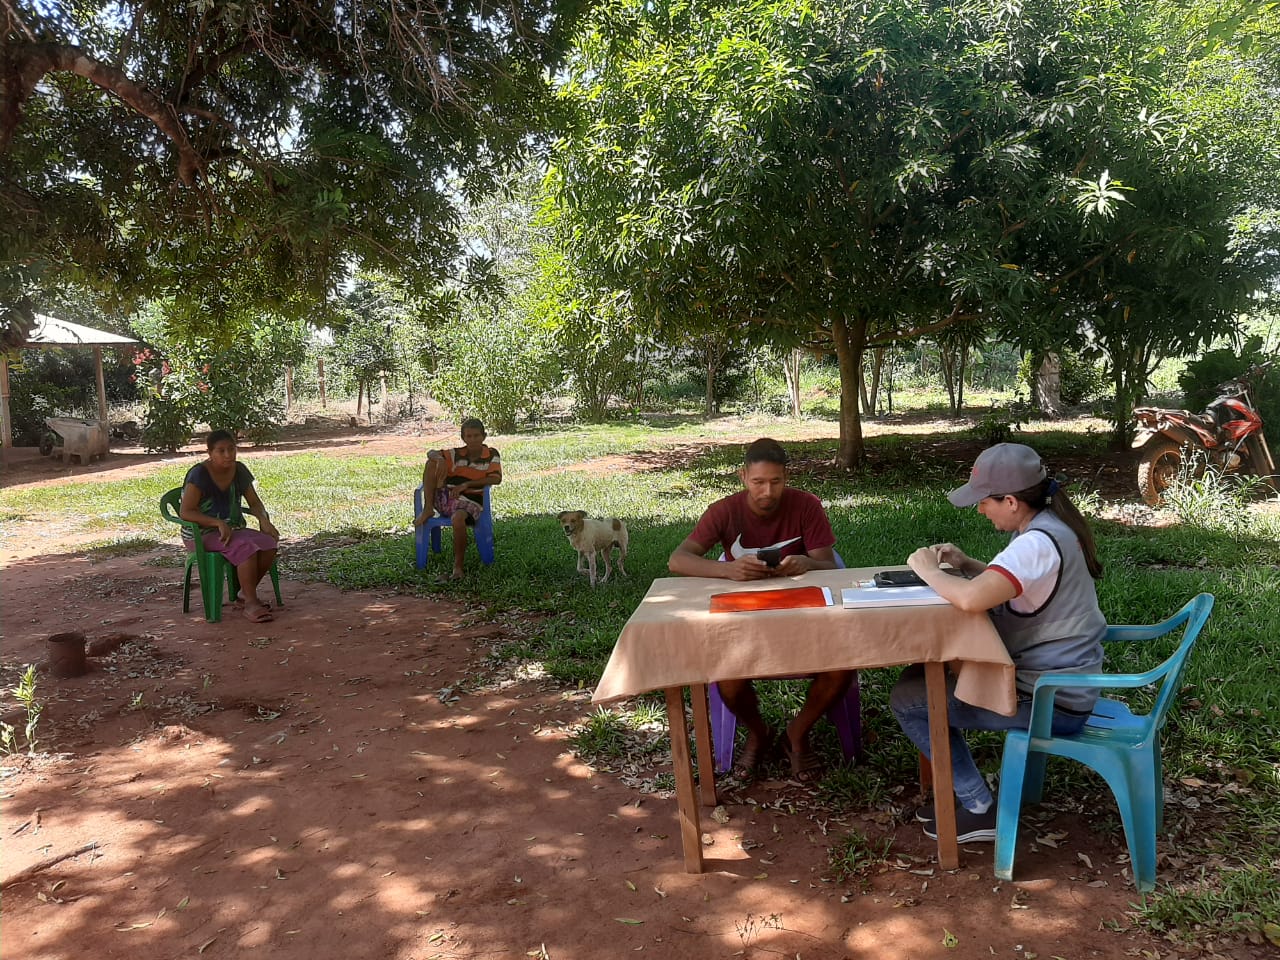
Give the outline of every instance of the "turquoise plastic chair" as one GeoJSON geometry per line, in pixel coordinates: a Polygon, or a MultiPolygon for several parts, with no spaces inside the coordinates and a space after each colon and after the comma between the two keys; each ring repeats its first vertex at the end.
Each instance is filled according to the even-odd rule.
{"type": "MultiPolygon", "coordinates": [[[[186,553],[184,576],[183,612],[188,613],[190,609],[191,575],[193,567],[197,568],[205,618],[209,622],[220,622],[222,615],[222,582],[226,580],[229,597],[235,597],[239,591],[238,577],[234,568],[221,553],[205,549],[201,530],[196,524],[183,520],[179,514],[182,490],[180,486],[165,493],[160,500],[160,512],[165,519],[178,524],[193,535],[195,550],[186,553]]],[[[277,566],[274,561],[269,571],[277,606],[283,606],[277,566]]],[[[238,495],[232,505],[232,526],[244,525],[238,495]]]]}
{"type": "MultiPolygon", "coordinates": [[[[495,539],[491,505],[490,486],[485,486],[483,490],[482,511],[473,528],[477,550],[483,563],[490,566],[495,560],[495,539]]],[[[417,568],[424,569],[428,561],[428,537],[432,552],[441,553],[441,527],[452,527],[452,517],[434,516],[415,530],[415,559],[417,568]]],[[[414,517],[418,516],[423,508],[422,486],[414,490],[414,517]]]]}
{"type": "Polygon", "coordinates": [[[1116,798],[1125,831],[1135,885],[1142,892],[1154,890],[1156,869],[1156,833],[1163,825],[1163,785],[1160,736],[1179,688],[1188,656],[1214,605],[1214,595],[1202,592],[1171,617],[1155,625],[1120,625],[1108,627],[1105,641],[1138,641],[1155,639],[1185,625],[1182,640],[1172,655],[1156,668],[1141,674],[1046,674],[1038,678],[1034,688],[1030,729],[1008,732],[1004,745],[997,813],[995,876],[1011,880],[1021,802],[1040,802],[1047,756],[1070,757],[1092,768],[1106,780],[1116,798]],[[1085,727],[1074,735],[1050,735],[1054,694],[1059,687],[1138,688],[1160,684],[1155,703],[1149,714],[1135,716],[1124,702],[1100,697],[1085,727]]]}

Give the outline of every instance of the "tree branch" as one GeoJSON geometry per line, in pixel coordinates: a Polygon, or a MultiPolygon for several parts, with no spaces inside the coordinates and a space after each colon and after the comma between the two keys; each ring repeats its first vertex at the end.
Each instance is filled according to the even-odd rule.
{"type": "Polygon", "coordinates": [[[43,43],[19,45],[7,54],[3,80],[5,92],[14,105],[0,117],[0,155],[7,151],[21,116],[22,107],[42,77],[53,72],[67,72],[80,76],[117,97],[136,113],[149,119],[171,142],[178,155],[178,178],[185,185],[194,186],[205,170],[206,162],[191,144],[186,131],[173,108],[119,69],[92,58],[74,45],[43,43]]]}

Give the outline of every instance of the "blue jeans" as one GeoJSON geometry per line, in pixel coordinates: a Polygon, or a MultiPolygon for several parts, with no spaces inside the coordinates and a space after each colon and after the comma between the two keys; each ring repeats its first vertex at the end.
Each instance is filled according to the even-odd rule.
{"type": "MultiPolygon", "coordinates": [[[[961,731],[1025,729],[1029,727],[1032,701],[1030,696],[1019,692],[1017,713],[1006,716],[958,700],[955,695],[956,677],[947,674],[947,702],[954,792],[959,803],[969,810],[988,805],[993,801],[992,795],[974,760],[961,731]]],[[[891,693],[890,706],[904,732],[925,757],[930,757],[928,703],[923,665],[913,665],[906,668],[891,693]]],[[[1054,710],[1052,730],[1055,735],[1077,733],[1084,725],[1088,717],[1054,710]]]]}

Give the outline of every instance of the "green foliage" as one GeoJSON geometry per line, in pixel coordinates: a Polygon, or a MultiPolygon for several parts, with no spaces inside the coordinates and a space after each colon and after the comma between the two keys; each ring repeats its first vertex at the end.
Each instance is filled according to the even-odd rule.
{"type": "Polygon", "coordinates": [[[1236,532],[1246,530],[1251,520],[1249,507],[1263,491],[1270,492],[1266,484],[1260,477],[1224,473],[1212,464],[1206,464],[1202,458],[1193,452],[1181,461],[1178,473],[1161,497],[1162,505],[1170,509],[1184,523],[1236,532]]]}
{"type": "Polygon", "coordinates": [[[549,399],[558,381],[551,334],[525,315],[486,316],[477,309],[450,327],[440,341],[440,366],[433,382],[435,397],[457,418],[477,415],[492,432],[512,431],[519,419],[536,416],[549,399]]]}
{"type": "Polygon", "coordinates": [[[278,388],[286,365],[298,362],[303,355],[305,336],[302,324],[267,319],[231,342],[201,336],[177,335],[154,312],[139,318],[136,325],[152,345],[137,352],[133,360],[140,394],[147,404],[143,427],[143,444],[149,450],[173,451],[188,442],[198,423],[205,423],[212,429],[228,428],[256,442],[271,438],[284,413],[278,388]]]}
{"type": "Polygon", "coordinates": [[[118,306],[146,298],[182,297],[194,306],[181,319],[192,334],[245,329],[259,310],[305,316],[357,265],[394,270],[426,289],[451,265],[458,251],[452,235],[459,196],[488,189],[548,121],[548,77],[566,50],[580,6],[577,0],[514,0],[497,13],[463,0],[427,4],[406,0],[356,7],[303,0],[198,3],[194,8],[157,6],[144,0],[52,0],[5,9],[6,104],[0,124],[0,302],[13,303],[26,291],[77,287],[118,306]]]}
{"type": "MultiPolygon", "coordinates": [[[[1065,403],[1072,406],[1083,404],[1101,397],[1108,388],[1108,379],[1103,365],[1082,355],[1079,351],[1069,348],[1063,348],[1058,351],[1061,364],[1061,399],[1065,403]]],[[[1034,396],[1034,373],[1031,366],[1035,354],[1027,352],[1018,364],[1017,380],[1026,390],[1028,396],[1034,396]]]]}
{"type": "MultiPolygon", "coordinates": [[[[19,682],[12,692],[26,714],[23,736],[29,756],[34,756],[38,745],[37,729],[44,706],[36,700],[36,669],[34,665],[28,665],[19,682]]],[[[11,724],[0,722],[0,752],[6,755],[16,753],[20,747],[14,728],[11,724]]]]}
{"type": "MultiPolygon", "coordinates": [[[[570,253],[593,276],[626,292],[638,314],[653,316],[670,342],[708,331],[786,346],[802,342],[837,348],[848,380],[856,377],[862,351],[966,322],[995,326],[1008,341],[1069,343],[1087,325],[1106,346],[1122,423],[1155,358],[1226,328],[1251,291],[1265,284],[1275,258],[1237,256],[1230,245],[1250,180],[1195,127],[1191,105],[1170,100],[1185,71],[1171,50],[1184,48],[1159,3],[1082,8],[1067,0],[1046,0],[1020,17],[987,0],[924,9],[913,2],[810,4],[794,0],[686,4],[612,0],[592,12],[563,96],[582,118],[557,149],[552,182],[569,223],[570,253]]],[[[857,398],[843,393],[839,463],[854,466],[863,456],[848,426],[858,418],[857,398]]]]}
{"type": "Polygon", "coordinates": [[[1014,434],[1028,419],[1029,411],[1026,401],[1016,399],[1005,405],[993,404],[989,410],[977,420],[972,429],[973,434],[983,440],[987,446],[1008,442],[1012,439],[1014,434]]]}
{"type": "Polygon", "coordinates": [[[842,884],[855,880],[865,887],[869,884],[872,874],[886,861],[892,845],[892,837],[883,837],[873,840],[857,830],[851,830],[830,847],[829,864],[833,881],[842,884]]]}
{"type": "Polygon", "coordinates": [[[1202,411],[1207,404],[1218,396],[1218,386],[1224,382],[1247,376],[1251,369],[1267,362],[1272,365],[1250,378],[1251,396],[1264,423],[1266,436],[1273,451],[1280,442],[1280,356],[1274,351],[1267,351],[1263,339],[1258,336],[1249,336],[1237,350],[1227,347],[1207,351],[1202,356],[1188,361],[1178,380],[1187,407],[1194,411],[1202,411]]]}

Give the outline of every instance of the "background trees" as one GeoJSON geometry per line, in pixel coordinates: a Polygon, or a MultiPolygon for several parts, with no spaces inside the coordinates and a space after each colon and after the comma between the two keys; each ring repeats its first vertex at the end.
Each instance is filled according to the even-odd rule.
{"type": "Polygon", "coordinates": [[[1119,430],[1153,357],[1221,330],[1265,279],[1261,263],[1239,258],[1233,231],[1245,190],[1226,154],[1210,149],[1171,90],[1186,72],[1159,47],[1162,7],[1037,1],[1017,8],[982,1],[935,9],[904,0],[811,6],[787,0],[729,4],[619,1],[600,6],[585,26],[563,95],[581,118],[556,152],[558,196],[573,224],[571,253],[629,294],[638,313],[687,330],[763,328],[772,341],[827,343],[840,359],[842,391],[840,462],[850,466],[862,458],[857,392],[864,349],[977,321],[1018,342],[1067,342],[1087,327],[1110,354],[1120,400],[1119,430]]]}
{"type": "Polygon", "coordinates": [[[514,153],[547,124],[546,70],[562,55],[579,0],[400,0],[352,5],[300,0],[237,3],[214,0],[175,5],[158,0],[52,0],[0,7],[5,32],[0,62],[0,301],[18,340],[33,302],[67,285],[99,294],[108,304],[175,297],[168,320],[178,328],[230,338],[259,310],[300,315],[331,291],[353,265],[383,268],[425,289],[453,264],[457,184],[474,195],[489,187],[514,153]]]}

